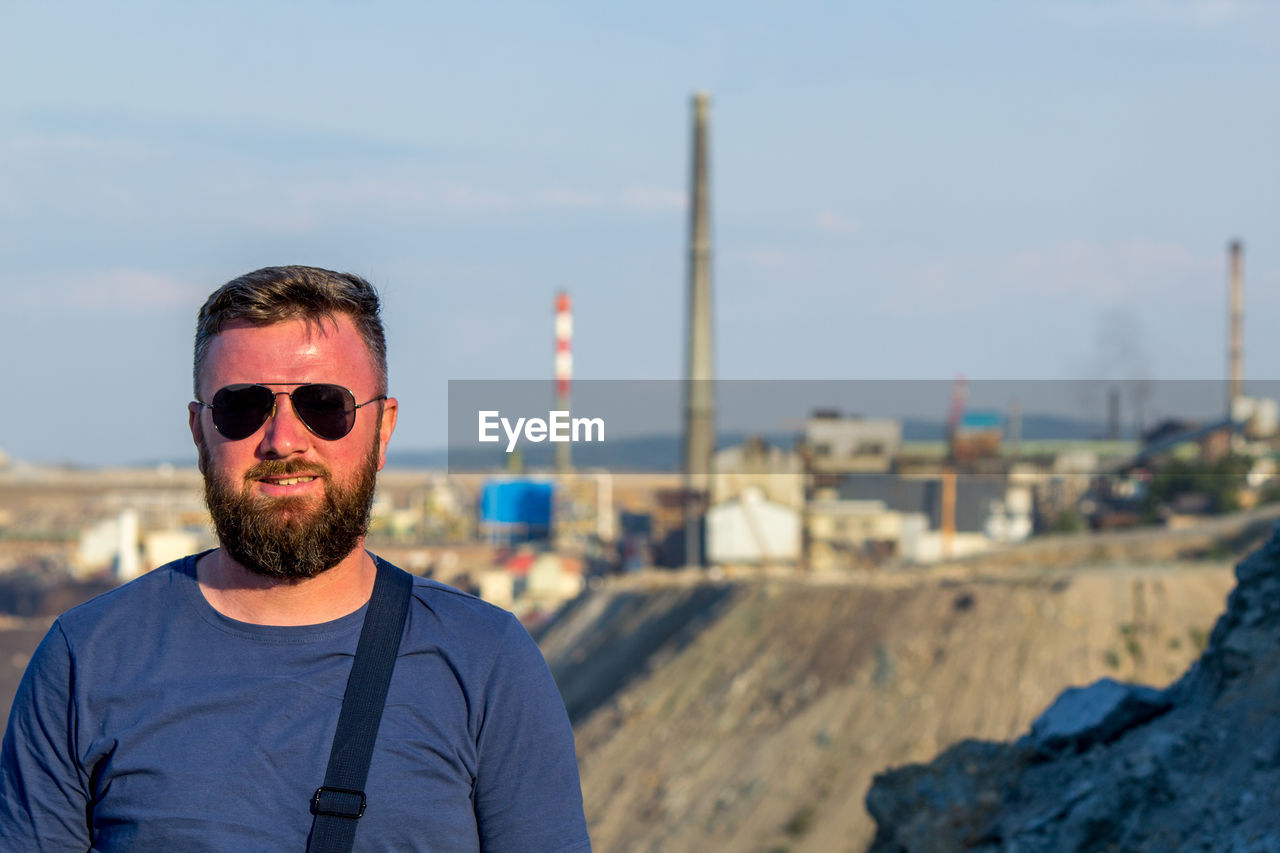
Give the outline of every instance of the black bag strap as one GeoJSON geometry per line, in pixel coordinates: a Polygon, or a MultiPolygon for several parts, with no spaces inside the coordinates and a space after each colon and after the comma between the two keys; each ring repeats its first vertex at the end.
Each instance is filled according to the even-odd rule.
{"type": "Polygon", "coordinates": [[[307,853],[346,853],[352,849],[359,818],[363,815],[366,803],[364,791],[376,737],[409,606],[413,582],[413,576],[377,558],[377,572],[344,696],[323,784],[311,799],[311,812],[314,816],[307,853]]]}

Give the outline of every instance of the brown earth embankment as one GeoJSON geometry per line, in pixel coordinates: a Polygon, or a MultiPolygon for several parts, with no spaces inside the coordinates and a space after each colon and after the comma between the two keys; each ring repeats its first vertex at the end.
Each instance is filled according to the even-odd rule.
{"type": "Polygon", "coordinates": [[[693,576],[653,576],[625,579],[581,598],[539,637],[575,722],[587,814],[596,848],[602,851],[864,851],[873,833],[862,802],[873,775],[889,766],[926,759],[964,738],[1006,739],[1023,731],[1063,688],[1106,676],[1158,685],[1170,683],[1199,653],[1232,585],[1230,561],[1149,565],[1115,564],[1053,569],[975,566],[833,578],[763,578],[713,581],[693,576]]]}

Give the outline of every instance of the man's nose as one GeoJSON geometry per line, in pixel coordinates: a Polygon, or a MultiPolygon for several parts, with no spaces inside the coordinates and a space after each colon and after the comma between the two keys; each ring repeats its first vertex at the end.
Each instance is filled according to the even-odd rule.
{"type": "Polygon", "coordinates": [[[276,392],[273,410],[267,420],[259,450],[263,455],[281,457],[306,450],[310,445],[311,433],[301,421],[293,407],[289,392],[276,392]]]}

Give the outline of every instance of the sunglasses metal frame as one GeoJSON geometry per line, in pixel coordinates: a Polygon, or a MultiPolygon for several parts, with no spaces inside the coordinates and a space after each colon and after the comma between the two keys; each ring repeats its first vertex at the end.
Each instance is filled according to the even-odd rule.
{"type": "MultiPolygon", "coordinates": [[[[389,399],[387,394],[378,395],[363,403],[356,404],[354,395],[347,387],[334,383],[255,382],[257,383],[233,383],[217,390],[214,397],[225,390],[234,388],[238,390],[254,387],[262,387],[272,394],[272,405],[260,423],[248,434],[240,438],[227,437],[218,424],[215,416],[213,423],[215,430],[229,440],[236,441],[247,439],[256,433],[277,413],[277,402],[280,395],[289,396],[297,418],[311,433],[325,441],[338,441],[347,436],[354,427],[355,419],[354,414],[364,407],[376,402],[389,399]],[[293,396],[299,389],[314,386],[327,386],[341,389],[353,403],[353,415],[351,423],[345,432],[335,438],[331,438],[318,432],[297,407],[293,396]],[[296,386],[290,391],[270,391],[271,386],[296,386]]],[[[203,408],[207,408],[213,413],[215,406],[197,398],[195,402],[203,408]]]]}

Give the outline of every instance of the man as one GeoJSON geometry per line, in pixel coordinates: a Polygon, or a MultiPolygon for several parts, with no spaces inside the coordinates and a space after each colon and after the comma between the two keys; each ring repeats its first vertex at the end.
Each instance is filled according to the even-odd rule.
{"type": "MultiPolygon", "coordinates": [[[[321,784],[378,559],[363,549],[375,479],[396,424],[399,403],[387,394],[385,346],[377,296],[365,280],[305,266],[261,269],[228,283],[211,295],[199,313],[189,423],[221,548],[167,565],[61,616],[34,654],[14,701],[0,756],[0,850],[302,851],[312,826],[311,797],[321,784]]],[[[443,585],[417,577],[365,788],[367,808],[357,823],[356,850],[589,851],[571,730],[554,684],[535,644],[510,614],[443,585]]]]}

